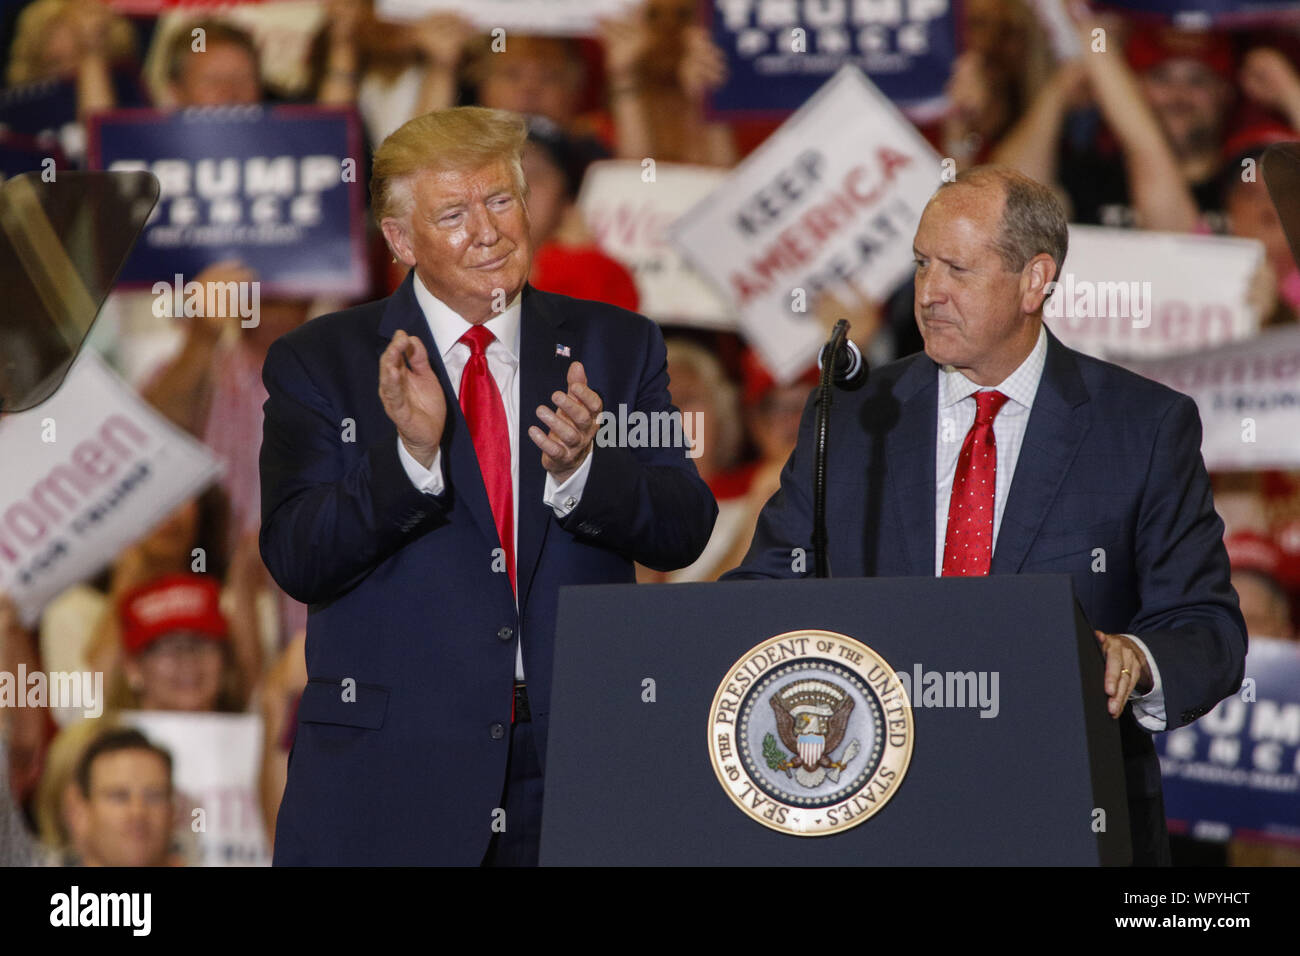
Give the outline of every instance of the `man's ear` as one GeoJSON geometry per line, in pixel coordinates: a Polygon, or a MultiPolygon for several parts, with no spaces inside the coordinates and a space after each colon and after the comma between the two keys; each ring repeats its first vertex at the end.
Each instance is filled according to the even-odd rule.
{"type": "Polygon", "coordinates": [[[1055,286],[1048,287],[1057,279],[1055,262],[1047,253],[1039,253],[1028,262],[1022,272],[1021,285],[1023,311],[1030,314],[1038,312],[1054,290],[1055,286]]]}
{"type": "Polygon", "coordinates": [[[71,845],[79,849],[87,831],[89,822],[89,806],[87,798],[81,794],[79,787],[75,780],[69,780],[59,797],[60,803],[60,814],[67,829],[71,845]]]}
{"type": "Polygon", "coordinates": [[[415,260],[405,225],[401,220],[391,217],[385,217],[380,224],[381,230],[390,249],[396,259],[408,267],[415,265],[415,260]]]}

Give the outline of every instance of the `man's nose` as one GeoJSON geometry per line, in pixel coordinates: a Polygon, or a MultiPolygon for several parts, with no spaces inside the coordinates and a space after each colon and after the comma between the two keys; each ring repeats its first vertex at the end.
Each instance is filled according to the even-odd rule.
{"type": "Polygon", "coordinates": [[[501,235],[495,220],[495,215],[487,207],[480,206],[472,210],[470,222],[471,235],[477,244],[489,246],[494,245],[501,235]]]}
{"type": "Polygon", "coordinates": [[[915,279],[915,293],[917,303],[923,306],[930,306],[943,300],[944,294],[942,283],[931,269],[923,273],[918,273],[915,279]]]}

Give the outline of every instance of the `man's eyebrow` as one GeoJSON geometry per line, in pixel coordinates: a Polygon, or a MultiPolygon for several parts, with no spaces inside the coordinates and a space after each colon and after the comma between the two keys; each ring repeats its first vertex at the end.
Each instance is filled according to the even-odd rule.
{"type": "MultiPolygon", "coordinates": [[[[462,208],[470,203],[466,200],[454,199],[434,208],[431,216],[438,218],[453,210],[462,208]]],[[[485,202],[506,194],[514,199],[514,189],[507,184],[485,195],[485,202]]]]}

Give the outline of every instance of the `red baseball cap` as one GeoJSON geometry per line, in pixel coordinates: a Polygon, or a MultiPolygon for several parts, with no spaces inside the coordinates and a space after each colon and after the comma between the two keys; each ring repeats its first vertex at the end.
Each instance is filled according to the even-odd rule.
{"type": "Polygon", "coordinates": [[[1255,531],[1240,531],[1226,537],[1224,544],[1227,550],[1232,571],[1249,571],[1263,574],[1285,588],[1283,572],[1284,554],[1272,538],[1255,531]]]}
{"type": "Polygon", "coordinates": [[[120,609],[124,648],[129,655],[139,654],[160,638],[174,632],[190,632],[221,642],[227,639],[228,625],[219,607],[220,583],[213,576],[187,573],[174,573],[157,578],[126,593],[121,600],[120,609]]]}
{"type": "Polygon", "coordinates": [[[1272,120],[1265,120],[1248,125],[1232,134],[1225,144],[1222,154],[1226,162],[1250,152],[1261,150],[1270,145],[1281,142],[1300,142],[1300,134],[1283,123],[1272,120]]]}
{"type": "Polygon", "coordinates": [[[1172,59],[1194,59],[1204,64],[1229,83],[1234,81],[1235,58],[1231,40],[1225,35],[1217,32],[1183,30],[1165,27],[1154,29],[1136,29],[1128,39],[1125,51],[1128,62],[1134,71],[1140,73],[1172,59]]]}
{"type": "MultiPolygon", "coordinates": [[[[751,407],[756,404],[771,390],[776,387],[778,383],[758,357],[754,349],[747,349],[742,353],[741,361],[743,382],[742,399],[744,406],[751,407]]],[[[799,376],[791,385],[799,385],[813,387],[819,384],[821,374],[815,362],[799,376]]]]}
{"type": "Polygon", "coordinates": [[[1300,592],[1300,518],[1292,518],[1275,525],[1272,530],[1274,538],[1282,557],[1279,569],[1279,578],[1288,589],[1300,592]]]}

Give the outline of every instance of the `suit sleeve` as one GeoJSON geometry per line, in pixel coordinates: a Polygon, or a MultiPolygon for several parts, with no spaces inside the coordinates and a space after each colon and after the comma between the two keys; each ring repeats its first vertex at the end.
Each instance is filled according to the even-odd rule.
{"type": "MultiPolygon", "coordinates": [[[[575,509],[559,521],[562,527],[579,538],[607,547],[654,570],[669,571],[688,566],[698,558],[708,542],[718,513],[715,499],[682,447],[624,447],[614,442],[592,449],[591,468],[580,500],[575,509]]],[[[646,357],[640,373],[635,409],[652,416],[656,413],[680,414],[669,398],[665,345],[658,327],[647,319],[644,323],[646,338],[640,353],[646,357]]]]}
{"type": "Polygon", "coordinates": [[[1223,523],[1215,511],[1209,478],[1200,453],[1202,428],[1194,402],[1185,396],[1179,396],[1158,427],[1136,531],[1136,566],[1138,570],[1140,608],[1129,629],[1146,644],[1158,666],[1164,691],[1168,731],[1191,722],[1240,688],[1247,645],[1245,625],[1230,578],[1229,563],[1223,541],[1223,523]]]}
{"type": "Polygon", "coordinates": [[[736,580],[770,578],[797,578],[810,576],[816,566],[812,541],[813,515],[812,469],[816,402],[815,388],[804,407],[796,446],[781,472],[779,488],[760,511],[751,545],[741,565],[723,575],[721,580],[736,580]]]}
{"type": "Polygon", "coordinates": [[[299,357],[282,338],[271,345],[262,372],[267,391],[260,462],[262,518],[259,542],[262,558],[275,582],[292,597],[307,604],[329,601],[345,592],[404,544],[446,520],[441,498],[421,493],[411,482],[400,460],[394,431],[386,432],[360,453],[343,440],[346,411],[333,405],[313,382],[299,357]]]}

